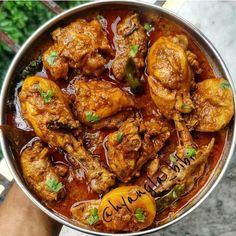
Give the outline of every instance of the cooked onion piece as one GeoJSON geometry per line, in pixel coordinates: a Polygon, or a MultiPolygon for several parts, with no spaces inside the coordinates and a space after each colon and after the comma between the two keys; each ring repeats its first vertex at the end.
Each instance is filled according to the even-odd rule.
{"type": "Polygon", "coordinates": [[[219,130],[225,127],[230,121],[234,113],[234,108],[233,95],[232,90],[228,81],[222,78],[211,78],[213,79],[208,79],[201,82],[196,85],[196,90],[193,94],[193,100],[195,108],[191,114],[190,113],[189,124],[194,127],[195,130],[203,132],[214,132],[219,130]]]}

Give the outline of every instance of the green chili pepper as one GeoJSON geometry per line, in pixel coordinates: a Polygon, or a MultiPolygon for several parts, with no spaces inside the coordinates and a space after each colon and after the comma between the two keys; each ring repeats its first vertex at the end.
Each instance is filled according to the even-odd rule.
{"type": "Polygon", "coordinates": [[[144,88],[141,82],[140,78],[138,78],[137,73],[137,71],[135,63],[132,57],[131,56],[128,60],[126,67],[126,78],[127,82],[130,87],[132,92],[135,94],[142,94],[144,92],[144,88]]]}
{"type": "Polygon", "coordinates": [[[168,193],[164,196],[156,200],[157,210],[158,214],[159,213],[163,211],[168,208],[171,204],[178,200],[185,192],[185,188],[184,185],[175,185],[170,191],[169,193],[168,193]]]}

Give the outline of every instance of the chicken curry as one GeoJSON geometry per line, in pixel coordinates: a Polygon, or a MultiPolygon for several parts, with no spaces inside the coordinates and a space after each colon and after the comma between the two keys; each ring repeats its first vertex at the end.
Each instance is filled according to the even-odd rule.
{"type": "Polygon", "coordinates": [[[33,137],[22,149],[18,156],[23,176],[28,187],[48,208],[86,227],[103,232],[132,232],[154,227],[168,222],[193,199],[205,184],[217,166],[226,141],[229,125],[234,113],[233,95],[228,81],[223,78],[217,78],[203,53],[188,33],[172,22],[160,16],[151,17],[145,12],[133,9],[106,9],[75,20],[52,31],[51,40],[22,72],[22,78],[15,90],[15,110],[7,113],[9,124],[33,133],[33,137]]]}

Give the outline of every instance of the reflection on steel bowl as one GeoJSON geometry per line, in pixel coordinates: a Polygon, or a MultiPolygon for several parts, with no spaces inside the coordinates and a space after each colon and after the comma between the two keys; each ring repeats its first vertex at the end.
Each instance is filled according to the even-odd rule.
{"type": "Polygon", "coordinates": [[[4,155],[15,179],[30,199],[41,209],[51,217],[64,224],[80,231],[102,235],[109,235],[123,232],[133,236],[153,232],[167,226],[180,219],[201,203],[218,183],[227,166],[232,155],[235,142],[235,131],[233,118],[235,107],[234,102],[235,94],[231,78],[220,56],[209,42],[200,32],[180,18],[158,7],[142,3],[123,1],[99,1],[74,8],[56,17],[40,28],[25,44],[15,58],[7,74],[1,97],[1,124],[6,125],[1,136],[1,142],[4,155]],[[12,139],[13,131],[16,135],[12,139]]]}

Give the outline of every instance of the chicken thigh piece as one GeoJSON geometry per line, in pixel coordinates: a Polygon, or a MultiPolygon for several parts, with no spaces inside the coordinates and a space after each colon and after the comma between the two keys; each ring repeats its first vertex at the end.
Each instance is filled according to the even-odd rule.
{"type": "Polygon", "coordinates": [[[190,87],[193,80],[193,74],[189,63],[187,58],[186,51],[188,45],[188,41],[186,36],[182,35],[176,35],[178,36],[161,37],[153,44],[148,54],[148,71],[149,75],[148,80],[151,96],[158,108],[160,109],[161,113],[169,119],[171,119],[176,112],[177,111],[181,113],[188,113],[193,109],[193,104],[190,98],[190,87]]]}
{"type": "Polygon", "coordinates": [[[119,112],[124,111],[130,108],[134,107],[134,102],[130,95],[129,95],[121,89],[113,85],[109,82],[105,81],[92,81],[76,80],[74,84],[76,98],[75,99],[75,104],[78,117],[81,122],[91,126],[101,121],[106,118],[113,116],[119,112]]]}
{"type": "Polygon", "coordinates": [[[84,169],[87,179],[92,189],[97,192],[106,192],[107,189],[115,183],[114,176],[100,164],[98,160],[93,158],[84,148],[81,140],[76,140],[72,133],[73,130],[78,129],[79,123],[73,119],[73,117],[67,102],[58,86],[52,81],[35,76],[33,77],[28,77],[24,82],[21,91],[19,95],[21,104],[21,108],[23,116],[31,125],[38,136],[50,145],[56,148],[60,148],[66,151],[70,156],[72,162],[76,165],[84,169]]]}
{"type": "Polygon", "coordinates": [[[53,79],[67,78],[68,69],[71,68],[80,69],[83,73],[88,74],[99,75],[103,70],[105,65],[113,54],[112,49],[109,44],[106,33],[102,28],[101,24],[97,20],[93,20],[89,22],[83,19],[78,19],[67,26],[63,28],[59,28],[52,32],[52,37],[55,43],[45,51],[42,58],[44,67],[49,71],[53,79]]]}
{"type": "Polygon", "coordinates": [[[117,26],[117,35],[115,39],[116,55],[114,60],[112,66],[113,73],[117,80],[121,80],[125,77],[126,73],[126,68],[129,58],[132,57],[134,61],[138,74],[140,76],[140,69],[144,68],[145,62],[145,55],[147,51],[147,47],[148,39],[144,28],[141,24],[137,13],[132,13],[125,17],[117,26]]]}
{"type": "Polygon", "coordinates": [[[138,175],[141,168],[148,160],[153,159],[169,137],[170,133],[167,127],[164,127],[155,120],[148,121],[144,122],[138,119],[133,119],[131,118],[124,122],[118,131],[115,132],[108,135],[107,149],[108,151],[107,153],[109,165],[111,169],[120,180],[125,183],[129,181],[134,175],[138,175]]]}
{"type": "Polygon", "coordinates": [[[214,132],[219,130],[225,127],[230,121],[234,113],[234,109],[233,94],[229,82],[222,78],[211,78],[213,79],[208,79],[201,82],[196,85],[196,89],[193,95],[193,100],[195,108],[189,116],[188,123],[196,130],[202,132],[214,132]]]}
{"type": "Polygon", "coordinates": [[[49,149],[43,146],[43,144],[39,141],[35,141],[32,146],[27,148],[22,152],[20,160],[23,176],[29,187],[31,189],[39,196],[44,200],[49,201],[59,200],[60,198],[64,197],[65,193],[65,188],[62,182],[61,183],[61,178],[58,172],[56,167],[52,166],[49,159],[49,149]]]}
{"type": "Polygon", "coordinates": [[[169,190],[176,185],[180,184],[184,186],[184,193],[185,193],[191,190],[196,182],[204,173],[208,159],[213,148],[215,140],[213,137],[212,139],[208,145],[205,145],[198,148],[194,154],[195,155],[190,155],[190,149],[185,149],[185,155],[180,159],[176,157],[174,163],[172,163],[172,168],[166,166],[166,165],[159,169],[165,174],[166,177],[165,180],[161,183],[155,191],[157,192],[155,193],[161,193],[169,190]],[[184,162],[185,163],[184,167],[182,167],[184,162]]]}

